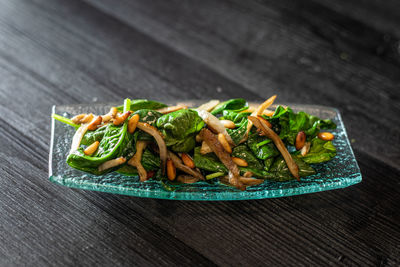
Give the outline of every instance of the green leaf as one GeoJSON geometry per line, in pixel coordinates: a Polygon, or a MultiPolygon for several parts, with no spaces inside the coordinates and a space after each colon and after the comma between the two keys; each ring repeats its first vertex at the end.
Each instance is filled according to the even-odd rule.
{"type": "Polygon", "coordinates": [[[219,119],[222,120],[229,120],[233,122],[234,122],[237,128],[233,129],[227,129],[228,134],[230,135],[235,144],[240,144],[238,143],[242,140],[246,133],[247,129],[248,120],[247,118],[251,113],[247,112],[239,113],[234,111],[228,110],[223,110],[223,116],[219,119]]]}
{"type": "Polygon", "coordinates": [[[287,144],[294,145],[297,134],[301,131],[304,131],[307,137],[307,140],[311,140],[319,133],[320,129],[333,129],[337,126],[330,120],[323,120],[315,116],[310,115],[302,111],[296,113],[290,108],[283,108],[282,106],[278,106],[275,111],[272,117],[264,117],[271,122],[275,131],[279,133],[280,138],[287,144]]]}
{"type": "MultiPolygon", "coordinates": [[[[271,167],[269,173],[267,177],[267,179],[277,181],[287,181],[296,179],[294,178],[290,172],[285,161],[282,156],[279,156],[274,162],[271,167]]],[[[298,166],[299,168],[299,173],[300,177],[304,177],[315,174],[315,170],[300,158],[294,155],[293,154],[293,159],[298,166]]]]}
{"type": "Polygon", "coordinates": [[[272,142],[265,143],[266,139],[267,140],[271,140],[266,137],[262,136],[259,136],[258,133],[254,132],[250,134],[248,138],[247,143],[247,144],[250,149],[258,159],[265,160],[272,157],[279,155],[279,151],[278,151],[275,146],[272,142]],[[260,143],[264,143],[265,144],[260,145],[260,143]]]}
{"type": "Polygon", "coordinates": [[[248,163],[248,167],[251,168],[253,168],[261,170],[263,169],[263,165],[254,155],[248,148],[246,145],[242,144],[242,145],[237,146],[233,149],[232,154],[233,157],[237,157],[242,159],[246,161],[248,163]]]}
{"type": "MultiPolygon", "coordinates": [[[[127,121],[121,126],[116,126],[112,124],[107,125],[105,131],[104,135],[100,142],[99,147],[97,150],[96,154],[92,156],[88,156],[83,153],[83,149],[81,148],[69,154],[67,158],[67,163],[72,167],[84,171],[98,175],[114,170],[114,168],[100,172],[98,170],[98,166],[107,161],[121,156],[129,156],[133,153],[130,149],[132,148],[132,135],[127,134],[127,121]]],[[[130,104],[130,100],[126,99],[124,103],[124,111],[129,110],[130,104]]]]}
{"type": "Polygon", "coordinates": [[[332,159],[336,154],[336,149],[332,143],[331,141],[325,141],[318,138],[314,138],[311,142],[311,145],[309,153],[304,156],[299,155],[302,159],[304,161],[310,164],[315,163],[320,163],[328,161],[332,159]]]}
{"type": "Polygon", "coordinates": [[[195,166],[201,169],[212,172],[219,172],[228,173],[227,169],[214,153],[210,153],[203,155],[200,152],[200,147],[196,147],[194,151],[194,160],[195,166]]]}
{"type": "Polygon", "coordinates": [[[228,100],[217,105],[211,112],[211,114],[216,115],[221,113],[225,110],[230,110],[238,112],[244,110],[248,108],[248,104],[246,100],[242,98],[237,98],[239,99],[234,99],[228,100]]]}
{"type": "Polygon", "coordinates": [[[231,129],[226,129],[228,134],[230,135],[235,144],[239,144],[241,140],[242,140],[246,133],[247,129],[248,119],[244,120],[242,124],[241,124],[239,128],[231,129]]]}
{"type": "MultiPolygon", "coordinates": [[[[151,125],[155,125],[157,120],[162,116],[163,116],[163,114],[154,110],[148,109],[142,109],[135,111],[131,116],[138,114],[139,116],[139,121],[147,123],[151,125]]],[[[138,129],[134,132],[134,138],[135,142],[139,140],[142,141],[153,141],[154,139],[151,135],[145,132],[138,129]]]]}
{"type": "Polygon", "coordinates": [[[275,159],[276,158],[273,157],[269,158],[264,161],[264,169],[265,171],[269,171],[275,159]]]}
{"type": "Polygon", "coordinates": [[[194,147],[196,142],[195,139],[196,134],[203,128],[204,124],[203,120],[198,115],[195,110],[186,109],[183,109],[164,115],[157,120],[157,128],[161,131],[164,136],[166,144],[172,150],[176,152],[190,152],[194,147]]]}
{"type": "MultiPolygon", "coordinates": [[[[130,110],[132,111],[136,111],[142,109],[149,109],[154,110],[163,108],[168,106],[165,104],[160,102],[144,99],[137,99],[135,100],[131,100],[130,110]]],[[[122,106],[117,107],[117,108],[119,112],[122,112],[123,108],[123,106],[122,106]]]]}
{"type": "MultiPolygon", "coordinates": [[[[145,170],[150,171],[155,171],[155,170],[159,169],[160,163],[160,158],[152,153],[149,149],[145,149],[142,156],[141,162],[145,170]]],[[[120,173],[124,175],[131,176],[138,175],[137,168],[127,164],[124,165],[117,170],[118,173],[120,173]]]]}
{"type": "Polygon", "coordinates": [[[107,126],[105,126],[92,131],[87,131],[83,137],[81,143],[81,145],[87,145],[87,146],[95,142],[96,141],[101,141],[104,135],[107,130],[107,126]]]}
{"type": "Polygon", "coordinates": [[[253,175],[251,176],[258,178],[265,179],[270,174],[266,171],[261,169],[252,168],[248,167],[239,167],[239,168],[241,175],[244,175],[245,172],[252,172],[253,175]]]}

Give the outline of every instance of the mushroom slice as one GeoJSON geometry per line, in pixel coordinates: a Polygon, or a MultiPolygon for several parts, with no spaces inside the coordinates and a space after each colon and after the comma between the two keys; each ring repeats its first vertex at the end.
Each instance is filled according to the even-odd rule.
{"type": "Polygon", "coordinates": [[[98,171],[101,172],[108,169],[118,166],[126,162],[126,158],[122,157],[118,157],[120,158],[113,159],[105,162],[98,166],[98,171]]]}
{"type": "Polygon", "coordinates": [[[155,110],[163,114],[166,114],[176,111],[183,109],[187,109],[188,107],[188,106],[183,104],[179,104],[179,105],[167,107],[155,110]]]}
{"type": "Polygon", "coordinates": [[[234,146],[235,144],[232,139],[230,135],[228,133],[225,127],[218,118],[213,115],[210,113],[204,110],[198,110],[198,115],[200,116],[210,129],[217,133],[220,133],[224,135],[230,145],[234,146]]]}
{"type": "Polygon", "coordinates": [[[248,119],[259,129],[269,138],[272,140],[282,155],[292,175],[298,180],[300,180],[299,171],[299,169],[297,165],[288,151],[285,145],[278,135],[271,129],[261,120],[257,117],[249,116],[248,119]]]}
{"type": "Polygon", "coordinates": [[[180,175],[177,177],[177,181],[182,183],[189,184],[194,183],[199,181],[199,179],[195,177],[188,175],[180,175]]]}
{"type": "Polygon", "coordinates": [[[149,142],[143,141],[137,141],[136,144],[136,152],[134,156],[128,161],[128,164],[137,168],[139,175],[141,183],[142,182],[146,181],[148,179],[147,175],[147,171],[144,168],[141,163],[141,161],[144,149],[145,149],[148,143],[149,142]]]}
{"type": "Polygon", "coordinates": [[[217,100],[213,99],[215,100],[210,100],[210,101],[203,104],[196,109],[199,110],[204,110],[208,112],[209,112],[215,108],[220,102],[221,101],[217,100]]]}
{"type": "Polygon", "coordinates": [[[168,151],[168,156],[172,161],[177,169],[182,171],[198,179],[199,180],[205,180],[204,176],[198,171],[195,169],[193,169],[185,165],[181,159],[182,158],[180,158],[172,152],[170,151],[168,151]]]}
{"type": "Polygon", "coordinates": [[[238,188],[238,189],[245,190],[245,188],[241,182],[239,181],[240,173],[238,167],[233,161],[229,153],[227,153],[215,135],[209,130],[205,128],[203,128],[200,133],[200,135],[202,138],[217,156],[225,166],[226,166],[229,171],[229,183],[238,188]]]}
{"type": "Polygon", "coordinates": [[[213,152],[212,150],[205,141],[203,141],[200,149],[200,153],[203,155],[213,152]]]}
{"type": "MultiPolygon", "coordinates": [[[[255,109],[256,110],[252,112],[251,116],[261,116],[263,113],[265,109],[272,105],[275,100],[277,96],[275,95],[274,95],[265,101],[255,109]]],[[[248,137],[248,135],[253,125],[253,124],[250,120],[247,125],[247,128],[246,133],[240,143],[242,143],[246,141],[248,137]]]]}
{"type": "Polygon", "coordinates": [[[82,124],[76,131],[73,137],[72,143],[71,146],[70,153],[72,153],[76,151],[79,147],[82,139],[86,132],[87,132],[88,128],[88,124],[82,124]]]}
{"type": "Polygon", "coordinates": [[[159,150],[160,157],[161,161],[161,165],[160,167],[162,171],[162,174],[165,174],[165,169],[167,157],[167,148],[164,140],[161,133],[154,127],[146,123],[140,122],[137,123],[137,128],[153,136],[155,139],[157,143],[159,150]]]}

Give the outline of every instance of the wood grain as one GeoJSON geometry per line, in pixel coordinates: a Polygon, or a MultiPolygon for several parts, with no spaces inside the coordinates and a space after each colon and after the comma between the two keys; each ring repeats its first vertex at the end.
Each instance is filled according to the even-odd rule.
{"type": "Polygon", "coordinates": [[[354,1],[212,1],[192,2],[170,1],[78,1],[0,1],[0,191],[0,266],[106,266],[215,265],[278,266],[319,265],[398,266],[400,257],[399,204],[400,129],[398,124],[399,104],[399,64],[397,6],[393,0],[379,6],[375,0],[363,1],[362,5],[354,1]],[[341,109],[363,176],[362,184],[344,189],[286,198],[235,202],[190,202],[143,199],[66,188],[52,184],[47,180],[48,151],[50,132],[50,110],[52,105],[118,101],[128,96],[134,98],[176,99],[245,97],[249,100],[260,100],[275,92],[279,92],[279,101],[329,105],[341,109]]]}

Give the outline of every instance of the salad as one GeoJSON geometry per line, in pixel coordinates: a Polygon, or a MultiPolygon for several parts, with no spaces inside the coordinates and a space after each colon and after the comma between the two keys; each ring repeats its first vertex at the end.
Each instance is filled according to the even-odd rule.
{"type": "Polygon", "coordinates": [[[331,120],[324,120],[301,111],[296,113],[289,107],[277,105],[274,111],[270,108],[276,98],[275,94],[258,106],[250,106],[244,98],[232,99],[223,102],[212,100],[196,108],[190,108],[185,105],[168,106],[160,102],[143,99],[125,99],[124,104],[113,108],[105,115],[81,114],[68,118],[53,113],[53,118],[76,129],[67,158],[68,166],[97,176],[114,171],[127,176],[138,176],[142,183],[150,179],[161,181],[167,190],[169,184],[194,183],[201,181],[212,183],[222,183],[245,191],[248,186],[261,184],[266,180],[281,182],[297,179],[315,174],[313,165],[331,160],[336,154],[336,149],[332,142],[334,135],[324,130],[337,128],[331,120]]]}

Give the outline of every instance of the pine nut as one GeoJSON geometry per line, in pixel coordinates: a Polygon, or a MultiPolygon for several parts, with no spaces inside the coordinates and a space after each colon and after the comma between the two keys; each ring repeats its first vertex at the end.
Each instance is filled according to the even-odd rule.
{"type": "Polygon", "coordinates": [[[111,107],[111,108],[108,114],[109,114],[114,118],[116,115],[118,111],[119,110],[115,107],[111,107]]]}
{"type": "Polygon", "coordinates": [[[218,140],[221,144],[225,150],[226,152],[231,153],[232,153],[232,150],[225,136],[223,135],[225,134],[219,133],[218,136],[218,140]]]}
{"type": "Polygon", "coordinates": [[[299,150],[303,148],[305,144],[306,140],[306,135],[304,131],[300,131],[296,136],[295,145],[296,150],[299,150]]]}
{"type": "Polygon", "coordinates": [[[306,142],[302,149],[301,148],[301,152],[300,152],[302,156],[305,156],[309,152],[311,144],[310,142],[306,142]]]}
{"type": "Polygon", "coordinates": [[[334,135],[332,133],[326,132],[321,132],[318,134],[318,138],[325,141],[330,141],[334,139],[334,135]]]}
{"type": "Polygon", "coordinates": [[[176,178],[176,168],[172,160],[170,159],[168,159],[167,162],[167,175],[169,180],[172,181],[176,178]]]}
{"type": "Polygon", "coordinates": [[[220,120],[221,124],[226,128],[232,129],[236,128],[236,126],[234,122],[229,120],[220,120]]]}
{"type": "Polygon", "coordinates": [[[113,124],[117,126],[122,124],[127,119],[131,113],[131,111],[126,111],[128,112],[125,112],[121,114],[117,114],[115,120],[114,118],[113,124]]]}
{"type": "Polygon", "coordinates": [[[248,163],[244,160],[240,158],[236,157],[232,157],[232,161],[237,165],[243,167],[247,167],[248,165],[248,163]]]}
{"type": "Polygon", "coordinates": [[[196,168],[195,167],[194,161],[192,159],[188,154],[184,153],[182,153],[181,158],[184,164],[188,167],[192,169],[196,168]]]}
{"type": "Polygon", "coordinates": [[[77,124],[81,124],[82,120],[87,114],[80,114],[75,116],[70,120],[74,123],[77,124]]]}
{"type": "Polygon", "coordinates": [[[98,147],[100,142],[98,141],[96,141],[93,143],[84,150],[84,154],[87,155],[91,155],[96,151],[98,147]]]}
{"type": "Polygon", "coordinates": [[[81,119],[81,123],[88,123],[92,121],[94,117],[95,116],[91,113],[85,116],[85,117],[81,119]]]}
{"type": "Polygon", "coordinates": [[[196,137],[196,142],[202,142],[202,137],[201,139],[200,135],[196,135],[195,139],[196,137]]]}
{"type": "Polygon", "coordinates": [[[134,115],[129,119],[128,124],[128,131],[130,134],[134,133],[135,130],[138,122],[139,120],[139,114],[136,114],[134,115]]]}
{"type": "Polygon", "coordinates": [[[253,173],[250,171],[246,171],[243,176],[244,177],[245,177],[249,178],[253,176],[253,173]]]}
{"type": "Polygon", "coordinates": [[[100,116],[98,116],[96,117],[92,120],[88,126],[88,130],[96,130],[98,125],[101,124],[102,120],[102,117],[100,116]]]}

